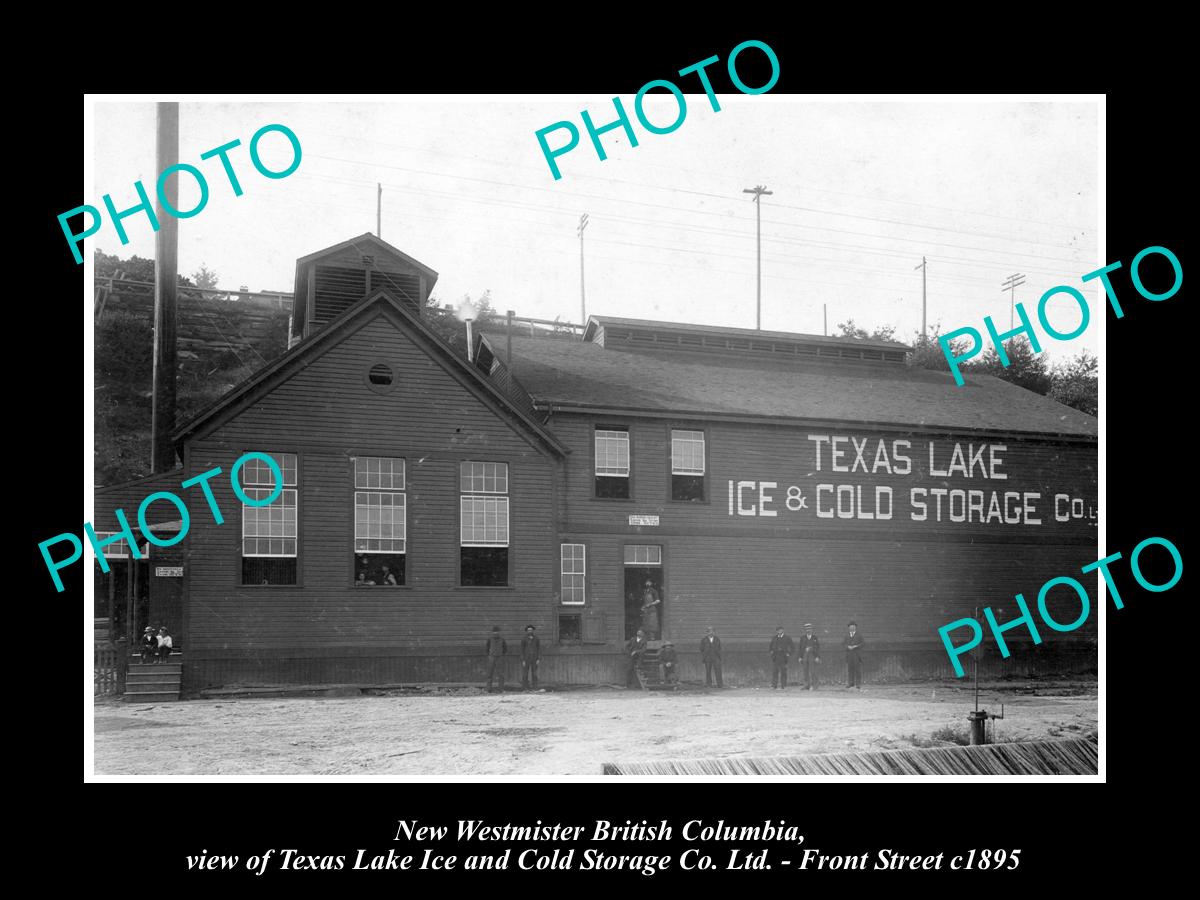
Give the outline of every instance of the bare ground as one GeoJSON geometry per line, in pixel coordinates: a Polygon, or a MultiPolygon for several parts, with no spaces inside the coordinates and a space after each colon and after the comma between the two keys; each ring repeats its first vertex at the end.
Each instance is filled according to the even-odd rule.
{"type": "MultiPolygon", "coordinates": [[[[602,763],[731,756],[774,756],[932,746],[956,733],[966,738],[966,715],[973,707],[973,693],[957,685],[870,686],[860,694],[831,687],[812,692],[743,688],[714,692],[692,689],[673,694],[605,689],[490,695],[474,689],[391,692],[385,696],[230,699],[141,704],[97,700],[95,711],[95,775],[203,775],[598,776],[602,763]]],[[[981,695],[981,706],[996,712],[1003,701],[1006,718],[995,724],[995,741],[1094,736],[1098,724],[1095,681],[989,686],[981,695]]]]}

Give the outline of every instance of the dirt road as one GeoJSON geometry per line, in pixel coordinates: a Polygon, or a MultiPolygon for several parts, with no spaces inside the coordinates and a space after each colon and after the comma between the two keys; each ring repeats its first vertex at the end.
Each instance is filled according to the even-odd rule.
{"type": "MultiPolygon", "coordinates": [[[[539,777],[599,775],[602,762],[733,756],[768,756],[928,746],[953,731],[965,735],[966,713],[973,708],[970,691],[943,685],[874,686],[860,694],[833,689],[810,692],[746,688],[709,693],[701,691],[661,694],[602,689],[530,694],[491,695],[473,690],[348,697],[201,700],[161,704],[98,703],[94,714],[96,775],[275,775],[324,774],[417,776],[508,775],[539,777]]],[[[985,690],[982,705],[993,711],[1006,704],[1006,719],[995,724],[997,741],[1093,735],[1098,724],[1095,682],[985,690]]]]}

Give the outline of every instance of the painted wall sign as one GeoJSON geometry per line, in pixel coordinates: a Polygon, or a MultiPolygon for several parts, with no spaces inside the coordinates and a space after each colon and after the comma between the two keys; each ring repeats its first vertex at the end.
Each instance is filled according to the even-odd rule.
{"type": "Polygon", "coordinates": [[[630,515],[628,521],[630,526],[659,526],[660,522],[660,517],[656,515],[630,515]]]}
{"type": "Polygon", "coordinates": [[[1006,463],[1007,444],[945,440],[896,439],[809,433],[800,465],[805,468],[802,484],[778,480],[727,480],[727,515],[741,517],[776,517],[886,521],[902,519],[920,522],[1005,526],[1076,522],[1095,526],[1097,517],[1095,499],[1075,493],[1028,489],[1006,463]],[[853,476],[842,481],[838,474],[853,476]]]}
{"type": "Polygon", "coordinates": [[[156,567],[155,574],[158,577],[183,577],[183,567],[156,567]]]}

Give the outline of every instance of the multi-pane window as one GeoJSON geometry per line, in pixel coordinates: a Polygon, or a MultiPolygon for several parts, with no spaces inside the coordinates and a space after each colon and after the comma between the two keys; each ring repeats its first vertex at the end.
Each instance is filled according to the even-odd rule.
{"type": "MultiPolygon", "coordinates": [[[[128,542],[126,538],[122,538],[103,547],[103,555],[105,559],[126,559],[130,558],[130,552],[128,542]]],[[[115,536],[118,532],[100,531],[96,531],[95,534],[98,541],[102,541],[108,538],[115,536]]]]}
{"type": "Polygon", "coordinates": [[[671,430],[671,496],[673,500],[692,501],[703,501],[705,496],[704,492],[705,470],[705,435],[703,431],[687,430],[671,430]]]}
{"type": "Polygon", "coordinates": [[[585,601],[586,552],[585,544],[563,543],[560,547],[561,571],[561,600],[562,604],[583,605],[585,601]]]}
{"type": "Polygon", "coordinates": [[[627,429],[599,428],[595,432],[595,496],[601,498],[611,498],[628,499],[630,495],[630,452],[629,433],[627,429]]]}
{"type": "MultiPolygon", "coordinates": [[[[295,584],[297,580],[298,520],[297,455],[288,453],[270,453],[271,458],[278,464],[283,477],[283,485],[277,497],[267,506],[242,505],[242,584],[249,585],[295,584]]],[[[245,497],[254,500],[265,500],[275,492],[274,474],[266,461],[251,458],[242,467],[239,477],[245,497]]]]}
{"type": "Polygon", "coordinates": [[[629,566],[662,566],[662,545],[641,545],[627,544],[624,549],[624,565],[629,566]]]}
{"type": "Polygon", "coordinates": [[[460,464],[460,583],[464,586],[504,586],[508,584],[509,515],[508,480],[508,467],[506,463],[465,461],[460,464]]]}
{"type": "Polygon", "coordinates": [[[355,529],[354,534],[355,569],[355,584],[359,586],[396,586],[405,584],[407,554],[406,523],[405,460],[400,458],[359,457],[355,459],[354,478],[355,529]]]}

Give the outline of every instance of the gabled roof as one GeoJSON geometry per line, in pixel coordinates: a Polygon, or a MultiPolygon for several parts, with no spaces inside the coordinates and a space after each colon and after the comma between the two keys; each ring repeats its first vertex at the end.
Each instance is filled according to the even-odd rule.
{"type": "Polygon", "coordinates": [[[308,308],[310,267],[308,263],[336,254],[350,247],[365,255],[385,254],[393,257],[406,265],[416,269],[426,277],[427,283],[424,296],[415,302],[420,303],[431,292],[438,278],[437,272],[369,232],[298,258],[295,270],[292,311],[291,338],[298,338],[304,335],[310,312],[308,308]]]}
{"type": "Polygon", "coordinates": [[[678,354],[647,354],[610,351],[594,343],[514,336],[512,366],[516,377],[541,409],[584,409],[737,418],[855,423],[859,425],[992,431],[1010,434],[1096,438],[1097,420],[1047,398],[991,376],[966,374],[964,387],[956,387],[949,373],[890,364],[858,365],[812,361],[782,363],[754,357],[702,357],[678,354]]]}
{"type": "Polygon", "coordinates": [[[410,335],[459,372],[491,401],[499,405],[523,427],[556,453],[563,455],[570,452],[562,442],[525,411],[521,409],[482,373],[460,356],[410,310],[385,288],[380,288],[357,303],[321,330],[275,359],[197,414],[173,433],[172,438],[178,446],[203,429],[223,421],[240,411],[242,401],[249,396],[268,389],[331,349],[364,324],[375,310],[381,308],[401,319],[410,335]]]}
{"type": "Polygon", "coordinates": [[[382,251],[398,258],[405,263],[414,267],[430,278],[430,287],[437,279],[439,273],[371,233],[368,232],[358,236],[299,258],[296,263],[298,268],[315,259],[352,247],[358,250],[369,248],[382,251]]]}

